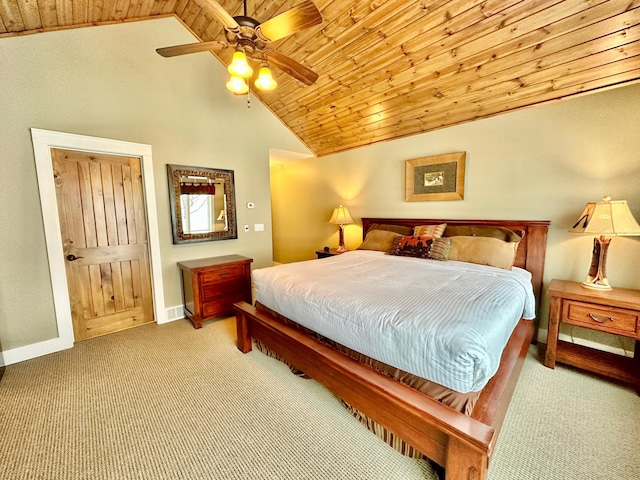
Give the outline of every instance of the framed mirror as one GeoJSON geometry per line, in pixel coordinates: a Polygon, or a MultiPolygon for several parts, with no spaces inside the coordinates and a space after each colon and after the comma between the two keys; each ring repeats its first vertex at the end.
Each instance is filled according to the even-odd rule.
{"type": "Polygon", "coordinates": [[[167,164],[167,168],[171,205],[171,215],[174,244],[232,239],[237,239],[235,199],[234,174],[232,170],[213,169],[200,167],[193,167],[167,164]]]}

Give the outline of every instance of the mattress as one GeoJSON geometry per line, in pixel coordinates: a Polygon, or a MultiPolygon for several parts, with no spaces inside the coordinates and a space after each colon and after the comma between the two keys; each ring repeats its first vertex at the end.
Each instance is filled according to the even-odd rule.
{"type": "Polygon", "coordinates": [[[528,272],[518,269],[510,271],[492,267],[452,261],[444,262],[386,255],[380,252],[366,251],[353,251],[334,257],[253,270],[254,294],[256,301],[309,329],[340,344],[379,361],[462,393],[480,391],[497,370],[503,349],[520,318],[535,318],[535,301],[528,272]]]}

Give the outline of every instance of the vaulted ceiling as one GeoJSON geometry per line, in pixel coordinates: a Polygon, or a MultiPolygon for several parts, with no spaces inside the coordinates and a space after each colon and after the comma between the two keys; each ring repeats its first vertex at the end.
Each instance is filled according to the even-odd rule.
{"type": "MultiPolygon", "coordinates": [[[[317,82],[309,87],[276,69],[272,69],[279,85],[274,91],[256,93],[266,106],[318,156],[449,126],[545,102],[640,80],[640,0],[419,0],[313,0],[324,18],[322,23],[275,42],[270,46],[320,74],[317,82]]],[[[205,0],[0,0],[0,37],[174,15],[202,41],[224,40],[224,31],[205,0]]],[[[263,22],[297,5],[302,0],[247,0],[247,15],[263,22]]],[[[243,14],[243,0],[219,0],[219,4],[233,16],[243,14]]],[[[227,49],[215,54],[227,65],[233,50],[227,49]]]]}

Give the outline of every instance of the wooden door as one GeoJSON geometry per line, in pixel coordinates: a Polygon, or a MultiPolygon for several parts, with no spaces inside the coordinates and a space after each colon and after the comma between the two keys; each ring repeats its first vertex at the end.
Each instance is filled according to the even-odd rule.
{"type": "Polygon", "coordinates": [[[53,169],[72,315],[75,341],[83,340],[147,323],[153,322],[153,303],[151,291],[150,267],[146,226],[146,215],[142,182],[141,163],[139,158],[68,150],[52,149],[53,169]]]}

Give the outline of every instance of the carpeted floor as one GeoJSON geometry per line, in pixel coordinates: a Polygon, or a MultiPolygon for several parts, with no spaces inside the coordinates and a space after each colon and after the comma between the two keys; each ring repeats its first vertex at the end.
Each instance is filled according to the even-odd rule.
{"type": "MultiPolygon", "coordinates": [[[[0,479],[221,479],[436,479],[428,462],[404,458],[367,431],[320,384],[291,375],[286,366],[256,351],[244,356],[236,349],[233,319],[207,323],[197,331],[185,320],[163,325],[153,324],[79,343],[72,349],[7,367],[0,385],[0,479]]],[[[635,480],[640,478],[640,397],[628,389],[566,368],[546,369],[530,353],[490,466],[489,480],[577,480],[604,479],[635,480]]]]}

